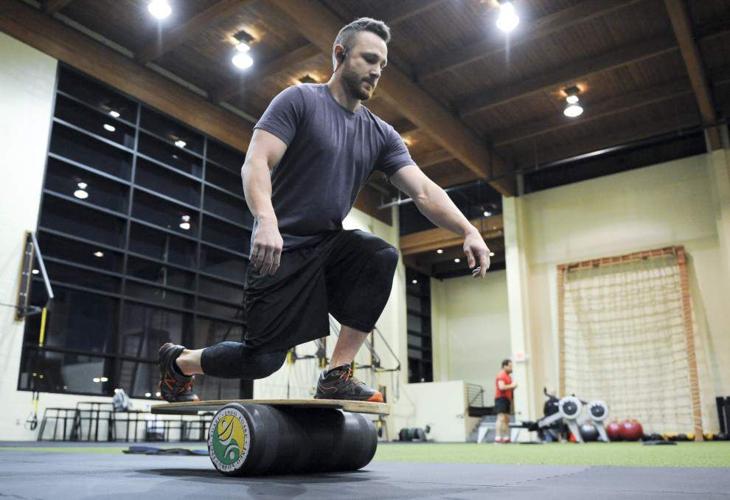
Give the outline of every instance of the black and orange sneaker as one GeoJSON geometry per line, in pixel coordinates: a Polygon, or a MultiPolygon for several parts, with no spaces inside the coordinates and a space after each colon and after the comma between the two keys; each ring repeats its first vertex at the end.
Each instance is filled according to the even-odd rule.
{"type": "Polygon", "coordinates": [[[194,376],[184,376],[174,364],[177,358],[185,348],[183,346],[167,343],[160,347],[158,361],[160,369],[161,379],[159,385],[160,393],[160,397],[169,402],[180,402],[199,401],[198,395],[194,394],[192,389],[194,376]]]}
{"type": "Polygon", "coordinates": [[[383,395],[378,391],[369,387],[364,383],[353,376],[352,368],[350,364],[345,364],[325,371],[320,375],[315,396],[315,399],[329,399],[350,400],[376,402],[383,402],[383,395]]]}

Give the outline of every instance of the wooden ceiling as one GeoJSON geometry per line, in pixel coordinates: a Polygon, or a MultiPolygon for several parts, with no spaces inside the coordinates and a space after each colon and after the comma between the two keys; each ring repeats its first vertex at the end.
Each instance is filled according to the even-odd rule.
{"type": "MultiPolygon", "coordinates": [[[[331,74],[330,44],[341,25],[361,15],[382,19],[391,26],[390,62],[368,107],[395,126],[408,140],[413,157],[430,177],[444,187],[480,180],[491,186],[493,197],[518,194],[517,175],[537,170],[544,185],[558,185],[564,170],[551,183],[549,166],[567,158],[678,131],[707,129],[711,148],[721,147],[717,125],[725,122],[730,110],[730,0],[514,0],[522,22],[508,38],[496,28],[497,0],[169,0],[174,14],[160,24],[147,11],[148,0],[0,0],[0,21],[17,3],[32,7],[52,21],[80,31],[124,55],[136,67],[160,74],[202,96],[211,105],[242,122],[241,137],[250,137],[250,128],[274,95],[306,76],[323,83],[331,74]],[[251,54],[257,62],[244,73],[231,65],[235,39],[233,35],[242,29],[254,37],[251,54]],[[573,120],[563,116],[566,87],[579,86],[583,115],[573,120]]],[[[382,193],[390,188],[381,178],[371,182],[382,193]]],[[[596,171],[599,176],[611,171],[604,162],[596,171]]],[[[583,175],[590,177],[590,165],[582,165],[583,175]]]]}

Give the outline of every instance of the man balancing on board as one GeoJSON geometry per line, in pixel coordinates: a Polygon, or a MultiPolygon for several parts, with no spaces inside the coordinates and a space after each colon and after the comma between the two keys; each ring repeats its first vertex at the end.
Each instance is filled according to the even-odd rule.
{"type": "Polygon", "coordinates": [[[196,351],[169,342],[160,348],[161,396],[168,401],[197,401],[192,388],[193,374],[230,378],[255,379],[267,377],[283,365],[289,347],[329,335],[328,312],[341,323],[341,331],[328,368],[319,377],[315,398],[383,402],[382,394],[353,377],[350,364],[369,333],[373,329],[389,297],[398,258],[397,250],[381,239],[363,231],[342,229],[342,221],[353,206],[357,195],[374,169],[382,171],[394,185],[411,197],[420,211],[437,225],[465,237],[463,247],[474,276],[484,277],[490,263],[489,250],[478,230],[468,222],[444,191],[418,169],[398,133],[361,103],[371,97],[386,66],[390,31],[384,23],[363,17],[340,29],[333,46],[334,73],[327,84],[303,84],[288,88],[274,98],[255,127],[242,170],[245,199],[254,218],[249,264],[245,277],[244,298],[247,327],[243,343],[227,341],[196,351]]]}

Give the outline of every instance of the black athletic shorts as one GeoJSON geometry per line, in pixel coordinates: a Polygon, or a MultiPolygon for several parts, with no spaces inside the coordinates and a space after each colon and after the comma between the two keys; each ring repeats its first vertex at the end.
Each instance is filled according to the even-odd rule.
{"type": "Polygon", "coordinates": [[[502,397],[498,397],[500,398],[495,398],[495,404],[494,409],[496,415],[502,413],[507,414],[511,414],[511,402],[508,398],[502,397]]]}
{"type": "Polygon", "coordinates": [[[251,265],[247,269],[244,286],[244,306],[246,314],[245,343],[262,351],[272,351],[286,349],[302,343],[329,335],[329,312],[343,325],[367,332],[373,329],[389,297],[398,257],[397,250],[382,239],[360,230],[343,230],[329,233],[316,244],[282,252],[279,270],[272,276],[259,274],[251,265]]]}

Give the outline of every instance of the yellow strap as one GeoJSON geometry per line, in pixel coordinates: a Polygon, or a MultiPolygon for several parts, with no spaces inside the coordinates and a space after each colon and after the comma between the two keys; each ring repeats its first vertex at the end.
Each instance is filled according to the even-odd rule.
{"type": "Polygon", "coordinates": [[[44,345],[45,337],[46,324],[47,314],[47,308],[44,307],[42,310],[41,317],[41,321],[39,341],[38,345],[41,347],[44,345]]]}

